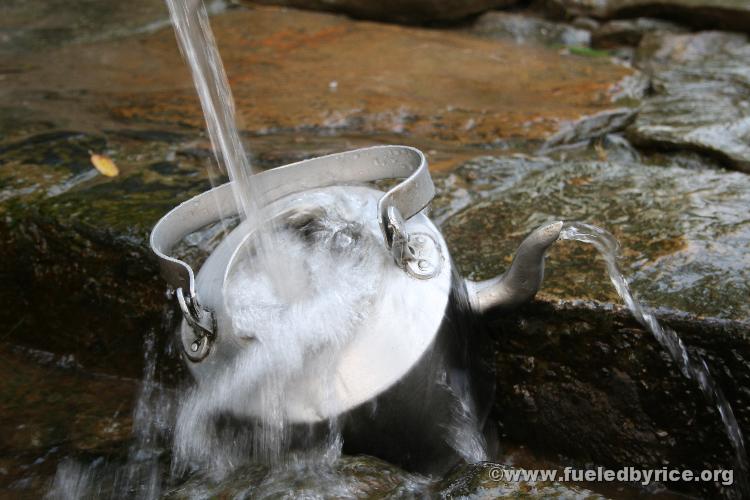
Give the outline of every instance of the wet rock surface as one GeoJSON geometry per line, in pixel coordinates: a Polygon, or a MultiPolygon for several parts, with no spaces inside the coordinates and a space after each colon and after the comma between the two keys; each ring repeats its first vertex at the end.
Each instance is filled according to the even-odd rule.
{"type": "MultiPolygon", "coordinates": [[[[601,499],[609,498],[580,486],[550,481],[536,481],[528,480],[510,481],[501,476],[503,472],[512,472],[513,468],[507,464],[489,462],[457,466],[442,479],[411,474],[377,458],[366,456],[345,456],[329,463],[319,461],[306,463],[303,458],[293,465],[272,469],[264,466],[242,467],[221,480],[197,474],[168,489],[159,497],[168,500],[223,498],[322,498],[340,499],[361,498],[520,498],[540,499],[547,498],[576,498],[601,499]]],[[[93,469],[86,471],[69,461],[65,467],[69,470],[68,482],[58,481],[53,485],[52,496],[73,493],[80,497],[117,494],[116,482],[93,469]]],[[[620,491],[634,496],[634,490],[620,486],[620,491]]]]}
{"type": "MultiPolygon", "coordinates": [[[[614,468],[637,464],[643,468],[724,469],[733,467],[730,444],[722,429],[718,413],[704,402],[694,384],[684,378],[651,336],[635,323],[625,310],[602,304],[563,301],[556,303],[535,302],[523,307],[516,313],[494,318],[498,374],[497,417],[504,435],[533,445],[535,449],[561,451],[585,463],[600,463],[614,468]]],[[[750,323],[743,321],[704,320],[685,314],[661,314],[661,320],[679,332],[686,344],[702,354],[732,404],[742,430],[750,427],[750,400],[747,392],[750,323]]],[[[730,494],[732,489],[709,483],[698,485],[671,483],[669,487],[687,490],[711,498],[730,494]]]]}
{"type": "Polygon", "coordinates": [[[516,497],[541,498],[570,498],[605,499],[606,497],[576,485],[568,485],[557,482],[545,481],[522,481],[514,482],[497,479],[501,470],[512,470],[510,466],[499,464],[481,463],[461,466],[450,473],[438,483],[435,489],[439,498],[471,498],[477,496],[481,498],[512,498],[516,497]]]}
{"type": "MultiPolygon", "coordinates": [[[[747,398],[747,361],[750,357],[747,259],[749,222],[746,209],[750,188],[746,174],[701,168],[648,163],[608,137],[609,144],[596,143],[595,150],[600,159],[576,158],[573,150],[565,160],[522,156],[479,158],[438,179],[441,192],[432,214],[440,223],[459,269],[473,279],[487,279],[506,270],[516,247],[532,229],[556,219],[583,220],[611,229],[622,243],[621,263],[633,290],[681,335],[686,344],[707,358],[711,371],[725,390],[743,429],[750,428],[750,402],[747,398]]],[[[610,306],[620,301],[594,251],[572,242],[558,242],[548,253],[542,301],[494,320],[498,371],[497,418],[506,436],[523,436],[520,442],[533,441],[538,448],[560,452],[581,460],[616,467],[637,463],[645,467],[674,466],[686,468],[731,467],[731,448],[721,429],[719,415],[707,406],[694,384],[685,380],[652,337],[619,308],[610,306]]],[[[711,485],[704,485],[703,495],[715,491],[711,485]]]]}
{"type": "Polygon", "coordinates": [[[0,207],[3,236],[0,295],[7,306],[2,313],[10,328],[6,333],[6,340],[39,349],[72,355],[84,366],[139,378],[144,335],[160,326],[164,300],[163,287],[158,278],[158,270],[147,244],[150,229],[161,215],[183,197],[203,191],[210,186],[202,163],[206,158],[180,154],[179,166],[164,160],[170,150],[177,159],[176,144],[147,135],[148,139],[62,132],[38,135],[26,140],[5,145],[0,174],[0,191],[5,199],[0,207]],[[99,175],[90,162],[88,149],[111,152],[123,170],[114,181],[99,175]],[[41,302],[45,307],[34,307],[41,302]]]}
{"type": "Polygon", "coordinates": [[[471,26],[469,33],[493,39],[506,39],[511,40],[518,44],[535,44],[555,46],[587,47],[591,40],[591,35],[588,30],[577,28],[569,24],[550,21],[522,14],[497,11],[492,11],[481,15],[471,26]]]}
{"type": "Polygon", "coordinates": [[[714,28],[728,29],[746,32],[750,29],[750,5],[744,0],[538,0],[537,4],[550,13],[559,16],[588,16],[598,18],[631,17],[659,17],[678,20],[682,23],[701,29],[714,28]]]}
{"type": "Polygon", "coordinates": [[[199,498],[242,498],[250,496],[256,498],[271,498],[279,496],[301,496],[313,498],[363,498],[406,497],[419,494],[427,489],[429,482],[427,478],[410,474],[386,462],[367,456],[343,457],[331,466],[323,466],[312,464],[279,471],[271,471],[263,467],[241,470],[224,480],[217,482],[198,477],[190,480],[167,493],[164,498],[174,500],[199,498]]]}
{"type": "MultiPolygon", "coordinates": [[[[419,137],[425,148],[442,149],[470,144],[507,147],[543,138],[562,122],[612,108],[617,83],[633,71],[603,58],[589,58],[533,46],[520,51],[513,42],[490,40],[461,33],[352,21],[341,16],[270,8],[236,10],[215,16],[212,23],[236,99],[243,130],[252,135],[284,134],[385,136],[389,138],[419,137]]],[[[157,33],[109,42],[71,46],[36,54],[21,68],[9,60],[11,72],[6,76],[2,100],[11,108],[13,102],[25,101],[29,121],[49,122],[74,130],[95,131],[139,123],[152,128],[184,126],[199,130],[204,124],[186,68],[182,67],[171,30],[162,30],[157,33]],[[54,91],[48,91],[47,81],[59,82],[54,91]]]]}
{"type": "Polygon", "coordinates": [[[672,22],[658,19],[640,17],[635,19],[626,19],[609,21],[594,29],[591,35],[591,42],[592,46],[602,49],[606,49],[624,46],[637,47],[646,34],[658,32],[678,33],[687,31],[685,27],[672,22]]]}
{"type": "Polygon", "coordinates": [[[546,140],[539,151],[546,152],[562,147],[578,145],[608,136],[611,133],[620,131],[633,121],[636,115],[636,111],[630,108],[619,108],[595,114],[580,120],[562,125],[560,129],[546,140]]]}
{"type": "Polygon", "coordinates": [[[287,6],[308,9],[328,11],[347,14],[357,18],[408,23],[419,23],[460,21],[474,14],[480,13],[491,9],[512,6],[518,0],[388,0],[376,2],[365,0],[242,0],[248,4],[256,3],[287,6]]]}
{"type": "MultiPolygon", "coordinates": [[[[569,160],[517,156],[477,158],[437,181],[444,194],[436,200],[433,217],[442,223],[442,228],[457,264],[464,274],[475,279],[487,279],[506,270],[517,244],[534,228],[555,220],[578,220],[595,224],[611,230],[621,242],[623,271],[630,277],[633,289],[646,301],[658,306],[700,315],[742,320],[750,317],[750,307],[746,299],[750,293],[750,269],[747,251],[750,240],[750,215],[743,207],[750,206],[750,179],[742,173],[687,169],[679,166],[650,165],[636,162],[569,160]]],[[[557,242],[548,253],[544,291],[547,296],[562,299],[584,298],[617,302],[617,296],[604,271],[604,264],[591,265],[597,258],[593,250],[571,242],[557,242]]]]}
{"type": "Polygon", "coordinates": [[[750,106],[747,100],[747,90],[750,85],[750,45],[745,35],[716,32],[704,32],[696,34],[650,34],[643,39],[639,48],[638,64],[652,76],[653,95],[646,100],[628,134],[635,143],[644,146],[698,150],[717,157],[730,167],[750,173],[750,106]]]}
{"type": "Polygon", "coordinates": [[[92,375],[81,370],[70,356],[59,357],[46,352],[12,347],[5,343],[0,346],[0,368],[2,376],[0,387],[0,431],[0,496],[15,497],[30,495],[31,491],[44,492],[59,460],[71,453],[92,456],[118,453],[130,437],[132,407],[138,385],[138,380],[92,375]]]}
{"type": "Polygon", "coordinates": [[[75,3],[75,9],[71,8],[71,3],[64,0],[7,0],[3,5],[3,15],[0,21],[0,54],[28,53],[67,44],[120,38],[138,33],[153,31],[168,25],[168,13],[164,3],[148,0],[133,0],[126,2],[102,2],[82,0],[75,3]]]}

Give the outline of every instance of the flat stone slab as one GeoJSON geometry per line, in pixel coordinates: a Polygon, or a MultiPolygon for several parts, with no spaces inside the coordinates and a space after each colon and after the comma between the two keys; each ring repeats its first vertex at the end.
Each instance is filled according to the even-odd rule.
{"type": "Polygon", "coordinates": [[[750,85],[750,44],[745,35],[716,32],[702,32],[697,34],[650,34],[643,39],[639,48],[638,63],[653,79],[654,95],[644,100],[643,105],[628,133],[633,142],[641,146],[697,150],[719,158],[728,166],[750,173],[750,106],[747,99],[747,90],[750,85]]]}
{"type": "MultiPolygon", "coordinates": [[[[439,180],[441,191],[433,215],[440,221],[457,265],[470,277],[486,280],[507,268],[517,246],[526,234],[542,224],[556,220],[578,220],[598,225],[614,233],[622,244],[622,266],[636,293],[655,307],[670,308],[702,316],[747,320],[750,316],[750,261],[747,256],[750,239],[750,178],[743,174],[710,169],[697,170],[674,166],[659,166],[623,161],[556,161],[545,158],[517,157],[480,157],[439,180]]],[[[618,298],[592,248],[578,242],[557,242],[549,253],[543,295],[560,299],[591,299],[619,303],[618,298]]]]}
{"type": "MultiPolygon", "coordinates": [[[[403,27],[356,21],[329,14],[261,7],[250,10],[234,10],[213,16],[212,23],[237,102],[242,128],[250,134],[295,133],[379,135],[404,138],[416,137],[430,149],[432,140],[443,148],[458,144],[498,145],[542,139],[557,129],[558,124],[611,108],[618,82],[633,71],[603,58],[578,56],[543,47],[519,47],[510,41],[490,40],[460,32],[403,27]]],[[[179,55],[171,28],[150,35],[46,50],[26,58],[21,65],[16,58],[1,63],[8,68],[0,95],[0,105],[15,110],[15,103],[25,101],[25,121],[48,122],[69,130],[93,131],[135,124],[168,127],[179,125],[203,129],[203,120],[189,74],[179,55]]]]}

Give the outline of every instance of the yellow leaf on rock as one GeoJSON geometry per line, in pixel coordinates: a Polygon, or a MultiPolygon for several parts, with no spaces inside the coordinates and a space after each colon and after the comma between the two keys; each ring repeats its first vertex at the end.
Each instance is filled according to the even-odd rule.
{"type": "Polygon", "coordinates": [[[108,157],[103,155],[95,154],[91,154],[90,158],[93,165],[102,175],[109,177],[114,177],[119,174],[119,170],[115,163],[108,157]]]}

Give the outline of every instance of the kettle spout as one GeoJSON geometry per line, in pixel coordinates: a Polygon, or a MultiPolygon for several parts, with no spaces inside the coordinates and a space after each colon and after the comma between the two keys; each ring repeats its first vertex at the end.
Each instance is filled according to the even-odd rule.
{"type": "Polygon", "coordinates": [[[542,284],[544,272],[544,257],[549,247],[559,238],[563,225],[562,220],[536,229],[525,238],[519,247],[508,271],[501,275],[488,280],[477,282],[467,281],[470,305],[478,313],[487,313],[492,311],[512,309],[533,298],[542,284]]]}

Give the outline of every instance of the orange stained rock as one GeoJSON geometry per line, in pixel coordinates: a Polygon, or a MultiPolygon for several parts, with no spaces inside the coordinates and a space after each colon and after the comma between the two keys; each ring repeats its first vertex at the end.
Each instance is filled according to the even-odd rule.
{"type": "MultiPolygon", "coordinates": [[[[242,129],[254,133],[294,130],[355,134],[394,134],[421,138],[451,144],[486,144],[506,140],[544,139],[562,123],[612,107],[612,87],[632,71],[602,58],[588,58],[550,49],[479,38],[463,33],[357,21],[334,15],[266,7],[249,10],[232,10],[212,18],[212,24],[236,99],[242,129]]],[[[76,96],[86,92],[85,105],[90,113],[103,113],[115,121],[175,124],[204,127],[192,82],[177,49],[172,29],[166,28],[149,36],[94,44],[70,46],[36,56],[42,60],[30,62],[31,71],[9,76],[8,84],[27,91],[56,82],[59,93],[76,96]]]]}

